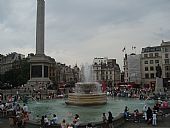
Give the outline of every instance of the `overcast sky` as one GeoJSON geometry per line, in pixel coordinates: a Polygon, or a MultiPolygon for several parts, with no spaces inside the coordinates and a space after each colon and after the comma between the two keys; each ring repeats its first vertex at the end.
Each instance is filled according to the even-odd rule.
{"type": "MultiPolygon", "coordinates": [[[[170,41],[170,0],[46,0],[45,35],[45,54],[56,59],[56,62],[65,63],[72,66],[76,64],[80,65],[87,62],[92,63],[94,57],[102,57],[115,58],[122,69],[124,52],[123,54],[122,50],[125,46],[128,54],[132,52],[140,53],[142,47],[161,45],[161,40],[170,41]],[[136,51],[132,51],[132,46],[136,47],[136,51]]],[[[7,54],[13,52],[21,53],[27,56],[28,53],[35,53],[35,37],[36,15],[36,0],[0,0],[0,54],[7,54]]]]}

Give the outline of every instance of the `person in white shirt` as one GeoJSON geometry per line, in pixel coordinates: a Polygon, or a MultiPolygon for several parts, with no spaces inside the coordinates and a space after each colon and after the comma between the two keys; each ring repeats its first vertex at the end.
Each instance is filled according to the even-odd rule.
{"type": "Polygon", "coordinates": [[[24,104],[23,107],[23,111],[28,113],[28,106],[24,104]]]}
{"type": "Polygon", "coordinates": [[[157,125],[157,119],[156,112],[154,110],[152,117],[152,125],[155,126],[157,125]]]}
{"type": "Polygon", "coordinates": [[[147,120],[147,113],[146,113],[148,108],[147,107],[145,104],[143,108],[143,112],[144,116],[146,122],[147,120]]]}
{"type": "Polygon", "coordinates": [[[0,106],[0,110],[3,111],[5,107],[3,103],[1,103],[0,106]]]}
{"type": "Polygon", "coordinates": [[[58,122],[58,118],[54,113],[53,115],[53,119],[51,120],[51,124],[57,124],[58,122]]]}
{"type": "Polygon", "coordinates": [[[47,116],[45,114],[44,119],[45,127],[47,127],[49,123],[47,116]]]}

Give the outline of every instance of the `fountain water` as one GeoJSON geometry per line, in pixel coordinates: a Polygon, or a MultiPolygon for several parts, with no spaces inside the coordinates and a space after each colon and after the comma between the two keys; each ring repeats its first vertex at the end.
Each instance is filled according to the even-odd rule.
{"type": "Polygon", "coordinates": [[[29,101],[26,100],[31,99],[34,101],[35,101],[36,104],[40,103],[33,97],[31,96],[26,96],[24,102],[28,103],[27,102],[29,101]]]}
{"type": "Polygon", "coordinates": [[[106,94],[101,92],[101,86],[100,84],[96,82],[92,82],[92,73],[91,66],[90,66],[86,64],[83,68],[84,77],[83,77],[85,82],[82,82],[76,83],[75,88],[75,93],[69,93],[68,96],[68,101],[67,99],[66,104],[77,105],[98,105],[105,104],[107,103],[107,99],[106,94]]]}
{"type": "Polygon", "coordinates": [[[37,104],[38,102],[34,97],[31,97],[37,104]]]}

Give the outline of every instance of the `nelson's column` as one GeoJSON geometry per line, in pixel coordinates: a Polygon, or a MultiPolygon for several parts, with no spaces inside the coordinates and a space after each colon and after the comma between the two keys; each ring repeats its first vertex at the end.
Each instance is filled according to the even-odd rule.
{"type": "Polygon", "coordinates": [[[32,86],[33,88],[37,89],[41,87],[42,88],[47,88],[47,87],[51,82],[51,80],[49,78],[49,68],[50,64],[55,63],[55,60],[50,57],[45,55],[44,52],[44,37],[45,19],[45,1],[43,0],[37,0],[37,11],[36,28],[36,53],[35,55],[30,57],[30,81],[29,79],[28,84],[32,86]]]}

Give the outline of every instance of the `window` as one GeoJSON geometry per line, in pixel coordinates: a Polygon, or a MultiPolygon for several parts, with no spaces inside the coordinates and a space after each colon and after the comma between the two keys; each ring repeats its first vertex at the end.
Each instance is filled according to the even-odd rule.
{"type": "Polygon", "coordinates": [[[151,73],[150,76],[152,78],[154,78],[154,73],[151,73]]]}
{"type": "Polygon", "coordinates": [[[164,77],[169,78],[170,77],[170,73],[168,72],[167,71],[165,75],[167,75],[164,77]]]}
{"type": "Polygon", "coordinates": [[[144,61],[145,64],[148,64],[148,61],[144,61]]]}
{"type": "Polygon", "coordinates": [[[149,78],[149,74],[147,72],[145,75],[146,80],[147,79],[149,78]]]}
{"type": "Polygon", "coordinates": [[[165,52],[168,52],[168,48],[165,48],[165,52]]]}
{"type": "Polygon", "coordinates": [[[161,48],[160,47],[156,47],[155,50],[156,51],[161,51],[161,48]]]}
{"type": "Polygon", "coordinates": [[[159,62],[159,60],[155,60],[155,63],[158,64],[159,62]]]}
{"type": "Polygon", "coordinates": [[[155,62],[152,60],[150,60],[150,64],[153,64],[155,62]]]}
{"type": "Polygon", "coordinates": [[[145,67],[145,71],[148,71],[148,67],[145,67]]]}
{"type": "Polygon", "coordinates": [[[154,67],[152,65],[150,68],[150,71],[153,71],[154,69],[154,67]]]}
{"type": "Polygon", "coordinates": [[[169,59],[165,59],[164,62],[165,60],[165,64],[169,64],[169,59]]]}
{"type": "Polygon", "coordinates": [[[153,53],[149,53],[149,57],[153,57],[153,53]]]}
{"type": "Polygon", "coordinates": [[[155,53],[155,57],[158,57],[159,55],[159,53],[155,53]]]}
{"type": "Polygon", "coordinates": [[[166,53],[165,56],[165,58],[168,58],[168,53],[166,53]]]}
{"type": "Polygon", "coordinates": [[[165,66],[165,70],[168,71],[170,70],[170,66],[165,66]]]}
{"type": "Polygon", "coordinates": [[[148,54],[144,54],[144,57],[147,58],[148,56],[148,54]]]}

